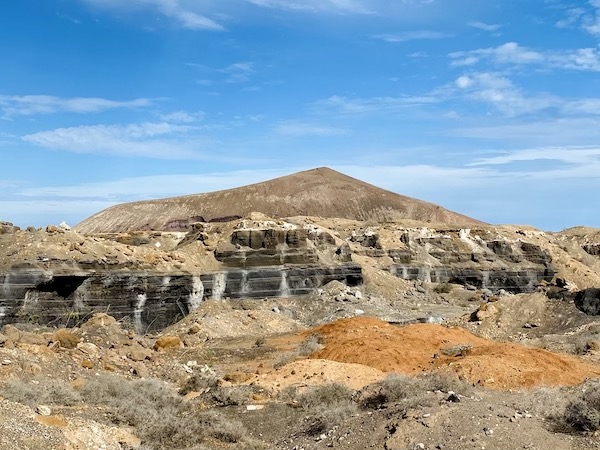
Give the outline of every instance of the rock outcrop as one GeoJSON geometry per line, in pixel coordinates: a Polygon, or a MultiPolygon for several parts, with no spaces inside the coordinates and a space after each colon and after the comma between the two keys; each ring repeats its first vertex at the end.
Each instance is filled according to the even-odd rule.
{"type": "Polygon", "coordinates": [[[393,261],[388,270],[394,275],[407,280],[417,280],[433,283],[456,283],[474,289],[503,290],[514,293],[531,292],[543,281],[551,281],[555,274],[551,256],[538,245],[521,240],[511,241],[487,230],[453,229],[439,229],[420,228],[401,230],[398,241],[399,248],[384,248],[377,234],[368,229],[359,235],[354,234],[350,240],[361,244],[360,252],[372,257],[382,257],[386,255],[393,261]]]}
{"type": "Polygon", "coordinates": [[[582,311],[589,315],[600,315],[600,288],[588,288],[590,289],[585,289],[576,293],[574,297],[574,301],[577,308],[582,311]]]}

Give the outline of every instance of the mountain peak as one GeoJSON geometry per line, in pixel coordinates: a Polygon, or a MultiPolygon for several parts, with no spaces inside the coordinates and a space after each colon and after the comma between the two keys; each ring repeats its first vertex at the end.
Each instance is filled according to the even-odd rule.
{"type": "Polygon", "coordinates": [[[260,212],[271,217],[314,216],[385,222],[407,219],[429,222],[470,225],[483,223],[474,219],[445,209],[440,206],[391,192],[346,175],[327,167],[319,167],[247,186],[208,193],[122,204],[104,210],[83,221],[75,228],[82,233],[99,233],[122,232],[147,229],[162,230],[174,230],[196,221],[222,221],[243,217],[254,211],[260,212]]]}

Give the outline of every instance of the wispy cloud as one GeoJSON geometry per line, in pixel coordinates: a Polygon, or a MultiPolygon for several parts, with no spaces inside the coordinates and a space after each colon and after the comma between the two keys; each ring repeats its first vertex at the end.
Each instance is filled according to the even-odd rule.
{"type": "Polygon", "coordinates": [[[165,122],[172,123],[192,123],[202,121],[206,114],[202,111],[193,112],[179,111],[169,113],[160,115],[160,119],[165,122]]]}
{"type": "Polygon", "coordinates": [[[189,126],[176,125],[165,122],[161,123],[147,123],[123,125],[100,125],[63,128],[39,132],[23,136],[22,140],[42,147],[84,154],[107,154],[119,156],[130,156],[169,159],[198,158],[202,155],[195,150],[198,146],[198,142],[190,142],[189,136],[184,139],[182,135],[191,130],[189,126]]]}
{"type": "Polygon", "coordinates": [[[512,117],[551,109],[563,116],[581,116],[600,115],[600,98],[571,99],[548,93],[526,93],[503,74],[492,72],[480,72],[459,76],[454,83],[458,93],[466,95],[468,99],[488,103],[508,117],[512,117]]]}
{"type": "Polygon", "coordinates": [[[74,199],[83,198],[107,200],[129,201],[208,192],[236,187],[254,183],[281,176],[287,173],[284,169],[267,169],[263,170],[243,170],[227,172],[217,172],[205,174],[185,174],[185,173],[115,179],[108,181],[24,189],[18,192],[18,196],[29,197],[69,198],[74,199]]]}
{"type": "Polygon", "coordinates": [[[484,31],[493,32],[497,31],[502,28],[502,25],[498,24],[488,24],[484,22],[478,21],[473,21],[468,23],[468,26],[479,29],[484,31]]]}
{"type": "Polygon", "coordinates": [[[215,84],[215,82],[219,81],[231,84],[236,83],[244,83],[250,81],[252,77],[256,72],[255,63],[250,61],[243,61],[233,63],[227,66],[218,68],[196,63],[186,63],[186,65],[193,68],[199,72],[203,78],[196,80],[196,83],[201,85],[208,86],[215,84]],[[219,80],[216,79],[218,74],[219,80]]]}
{"type": "Polygon", "coordinates": [[[125,1],[119,0],[80,0],[96,7],[120,12],[124,11],[151,10],[155,11],[174,21],[181,27],[194,30],[210,30],[217,31],[225,29],[222,25],[197,10],[190,7],[190,3],[186,2],[184,6],[180,0],[129,0],[125,1]]]}
{"type": "Polygon", "coordinates": [[[406,31],[395,33],[387,33],[374,35],[373,37],[387,42],[394,43],[398,43],[410,41],[415,40],[429,40],[442,39],[447,38],[452,36],[446,33],[430,30],[416,30],[414,31],[406,31]]]}
{"type": "Polygon", "coordinates": [[[456,79],[455,84],[459,91],[465,94],[469,99],[484,102],[490,104],[507,116],[514,116],[536,112],[551,108],[556,107],[562,104],[562,100],[554,95],[548,94],[526,95],[507,78],[499,74],[495,73],[482,72],[469,75],[464,75],[456,79]]]}
{"type": "Polygon", "coordinates": [[[315,105],[318,109],[333,109],[340,113],[347,114],[358,114],[394,110],[420,105],[424,105],[437,103],[443,100],[440,97],[435,95],[411,96],[405,96],[393,97],[389,96],[383,97],[357,98],[351,98],[335,95],[323,100],[318,101],[315,105]]]}
{"type": "Polygon", "coordinates": [[[600,147],[597,146],[593,147],[554,147],[527,149],[523,149],[510,152],[504,152],[500,155],[486,158],[481,158],[468,165],[472,166],[493,165],[506,165],[514,162],[535,161],[549,160],[573,164],[593,164],[600,165],[600,147]]]}
{"type": "Polygon", "coordinates": [[[314,13],[356,14],[374,14],[374,10],[364,5],[369,2],[354,0],[305,0],[301,1],[285,0],[245,0],[251,4],[263,7],[290,10],[302,11],[314,13]]]}
{"type": "Polygon", "coordinates": [[[328,136],[336,136],[348,134],[349,130],[346,129],[317,124],[304,122],[286,121],[278,124],[273,130],[278,134],[290,136],[319,136],[323,137],[328,136]]]}
{"type": "Polygon", "coordinates": [[[138,108],[150,106],[154,100],[146,98],[141,98],[125,101],[117,101],[108,99],[91,97],[79,97],[67,98],[44,95],[24,95],[20,96],[14,95],[0,95],[0,110],[3,114],[3,118],[8,119],[14,116],[23,115],[47,114],[60,112],[89,113],[99,112],[112,109],[127,108],[138,108]]]}
{"type": "Polygon", "coordinates": [[[227,75],[225,82],[230,83],[241,83],[246,82],[250,80],[251,76],[255,71],[254,68],[254,64],[251,62],[239,62],[230,65],[222,69],[218,69],[217,71],[227,75]]]}
{"type": "Polygon", "coordinates": [[[600,122],[598,118],[583,117],[581,118],[556,118],[541,120],[526,121],[520,120],[515,122],[469,127],[460,127],[446,132],[451,136],[473,139],[490,140],[498,142],[504,142],[510,146],[514,141],[534,145],[590,145],[600,141],[600,122]]]}
{"type": "Polygon", "coordinates": [[[577,27],[594,36],[600,35],[600,1],[596,0],[588,0],[588,1],[577,7],[565,9],[565,17],[557,22],[556,26],[560,28],[566,28],[577,27]]]}
{"type": "Polygon", "coordinates": [[[451,65],[456,67],[465,66],[472,66],[485,60],[502,65],[538,65],[542,67],[598,72],[600,71],[600,48],[584,48],[562,51],[540,51],[521,46],[515,42],[509,42],[499,46],[468,51],[462,51],[450,53],[451,65]]]}

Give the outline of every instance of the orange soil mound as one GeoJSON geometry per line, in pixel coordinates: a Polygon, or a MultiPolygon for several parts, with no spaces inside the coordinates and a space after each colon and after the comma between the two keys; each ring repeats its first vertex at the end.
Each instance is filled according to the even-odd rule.
{"type": "Polygon", "coordinates": [[[255,384],[275,392],[281,391],[289,386],[295,386],[301,388],[313,385],[321,385],[325,383],[340,383],[357,390],[380,380],[386,376],[384,372],[364,365],[317,359],[307,359],[293,362],[273,371],[257,375],[245,382],[245,384],[255,384]]]}
{"type": "Polygon", "coordinates": [[[452,328],[431,324],[420,324],[398,327],[377,319],[365,317],[357,317],[341,320],[312,329],[302,334],[320,333],[325,339],[325,347],[309,357],[349,363],[363,364],[387,372],[413,374],[433,370],[448,370],[471,382],[497,389],[506,389],[544,385],[576,385],[588,378],[600,376],[600,366],[587,363],[576,357],[504,342],[498,342],[480,338],[461,328],[452,328]],[[441,353],[442,349],[465,344],[472,344],[472,349],[464,356],[447,356],[441,353]]]}

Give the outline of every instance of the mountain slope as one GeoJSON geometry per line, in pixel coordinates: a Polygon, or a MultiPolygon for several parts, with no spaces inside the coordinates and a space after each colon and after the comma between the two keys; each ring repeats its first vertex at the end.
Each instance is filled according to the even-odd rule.
{"type": "Polygon", "coordinates": [[[83,233],[100,233],[121,232],[146,229],[163,230],[180,229],[190,222],[222,220],[232,216],[244,217],[254,210],[272,217],[311,216],[335,217],[359,220],[390,221],[405,219],[452,224],[481,224],[481,222],[430,203],[393,193],[327,168],[317,168],[263,182],[229,190],[116,205],[94,215],[77,225],[76,230],[83,233]]]}

